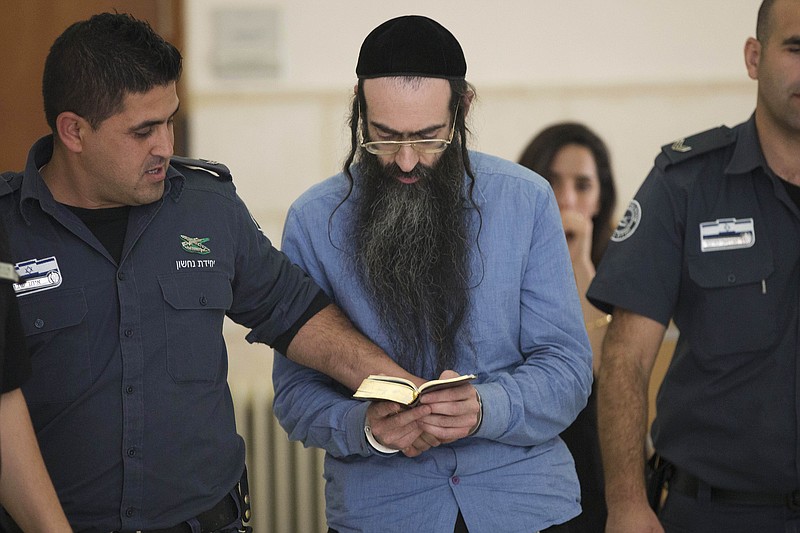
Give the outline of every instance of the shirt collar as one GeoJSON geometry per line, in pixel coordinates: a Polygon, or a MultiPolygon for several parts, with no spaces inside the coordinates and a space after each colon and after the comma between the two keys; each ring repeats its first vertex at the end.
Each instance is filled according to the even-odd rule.
{"type": "Polygon", "coordinates": [[[768,169],[761,147],[755,122],[755,114],[753,114],[748,121],[741,125],[737,130],[737,139],[734,148],[733,154],[725,170],[725,174],[743,174],[748,173],[759,167],[769,174],[768,169]]]}
{"type": "Polygon", "coordinates": [[[35,204],[34,200],[39,203],[43,211],[52,213],[56,207],[56,203],[52,196],[39,171],[52,157],[53,145],[53,136],[49,135],[39,139],[31,148],[29,152],[20,189],[20,211],[26,222],[30,225],[30,211],[35,204]]]}
{"type": "Polygon", "coordinates": [[[174,167],[170,165],[167,169],[165,188],[164,196],[168,196],[176,202],[178,202],[184,187],[186,178],[174,167]]]}

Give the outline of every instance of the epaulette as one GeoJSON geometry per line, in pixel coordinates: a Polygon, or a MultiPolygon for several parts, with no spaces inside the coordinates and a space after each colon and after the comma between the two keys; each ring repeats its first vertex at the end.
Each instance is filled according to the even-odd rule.
{"type": "Polygon", "coordinates": [[[22,173],[8,171],[0,174],[0,196],[4,196],[13,192],[20,188],[22,181],[22,173]]]}
{"type": "Polygon", "coordinates": [[[172,156],[170,162],[173,165],[182,166],[190,169],[201,170],[205,171],[213,175],[222,180],[231,181],[232,177],[229,168],[223,164],[215,161],[200,159],[195,159],[179,156],[172,156]]]}
{"type": "Polygon", "coordinates": [[[734,142],[735,138],[733,134],[733,130],[726,126],[719,126],[719,127],[707,130],[689,137],[679,139],[669,144],[663,145],[661,153],[656,160],[656,164],[663,170],[667,167],[726,146],[734,142]]]}

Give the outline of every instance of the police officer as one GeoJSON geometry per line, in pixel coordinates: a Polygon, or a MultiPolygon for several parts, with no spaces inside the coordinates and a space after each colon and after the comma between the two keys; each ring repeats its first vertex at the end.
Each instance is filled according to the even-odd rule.
{"type": "Polygon", "coordinates": [[[250,329],[248,341],[269,344],[296,361],[319,369],[353,390],[370,373],[402,374],[414,379],[356,331],[310,279],[271,244],[254,223],[222,164],[173,158],[173,120],[179,105],[176,89],[182,62],[179,52],[143,22],[124,14],[104,13],[70,26],[53,44],[44,67],[43,92],[46,117],[53,133],[32,146],[24,172],[0,179],[0,212],[7,221],[20,281],[14,287],[33,360],[32,378],[23,387],[48,468],[72,527],[82,531],[228,531],[240,529],[247,516],[239,486],[244,466],[244,441],[236,434],[233,406],[227,382],[227,355],[221,331],[225,315],[250,329]]]}
{"type": "Polygon", "coordinates": [[[758,13],[757,38],[747,39],[744,52],[748,75],[759,82],[756,110],[748,121],[731,129],[721,127],[664,146],[650,174],[633,199],[614,235],[587,295],[591,301],[614,315],[604,346],[598,384],[600,425],[609,512],[606,532],[795,532],[800,524],[800,448],[798,444],[800,397],[798,329],[800,325],[800,30],[800,3],[796,0],[764,0],[758,13]],[[666,328],[672,317],[680,332],[676,351],[659,393],[652,435],[658,455],[672,465],[667,481],[668,497],[658,516],[649,508],[644,487],[643,457],[647,415],[646,394],[649,376],[666,328]]]}

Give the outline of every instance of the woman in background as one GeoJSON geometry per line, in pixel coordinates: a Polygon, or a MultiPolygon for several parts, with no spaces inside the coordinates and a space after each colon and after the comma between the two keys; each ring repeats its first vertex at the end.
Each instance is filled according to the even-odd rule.
{"type": "MultiPolygon", "coordinates": [[[[585,295],[613,230],[611,219],[615,206],[616,194],[607,147],[600,137],[584,125],[577,123],[559,123],[546,128],[533,138],[519,159],[520,164],[537,172],[550,182],[559,206],[587,330],[593,353],[593,368],[596,374],[599,365],[602,343],[610,318],[588,302],[585,295]]],[[[571,426],[560,435],[573,454],[580,483],[583,513],[568,523],[578,532],[604,532],[607,512],[604,499],[603,476],[597,428],[596,393],[593,389],[586,406],[571,426]]]]}

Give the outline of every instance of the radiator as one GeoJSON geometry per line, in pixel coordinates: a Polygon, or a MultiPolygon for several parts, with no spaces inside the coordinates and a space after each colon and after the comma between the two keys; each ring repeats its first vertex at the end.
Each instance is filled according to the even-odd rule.
{"type": "Polygon", "coordinates": [[[297,442],[290,442],[285,431],[281,428],[272,412],[273,389],[269,379],[260,374],[261,382],[243,379],[230,382],[234,402],[238,433],[245,439],[247,454],[247,463],[252,515],[249,525],[253,527],[254,533],[325,533],[327,529],[324,513],[325,505],[324,494],[323,463],[324,451],[317,449],[307,449],[297,442]]]}

